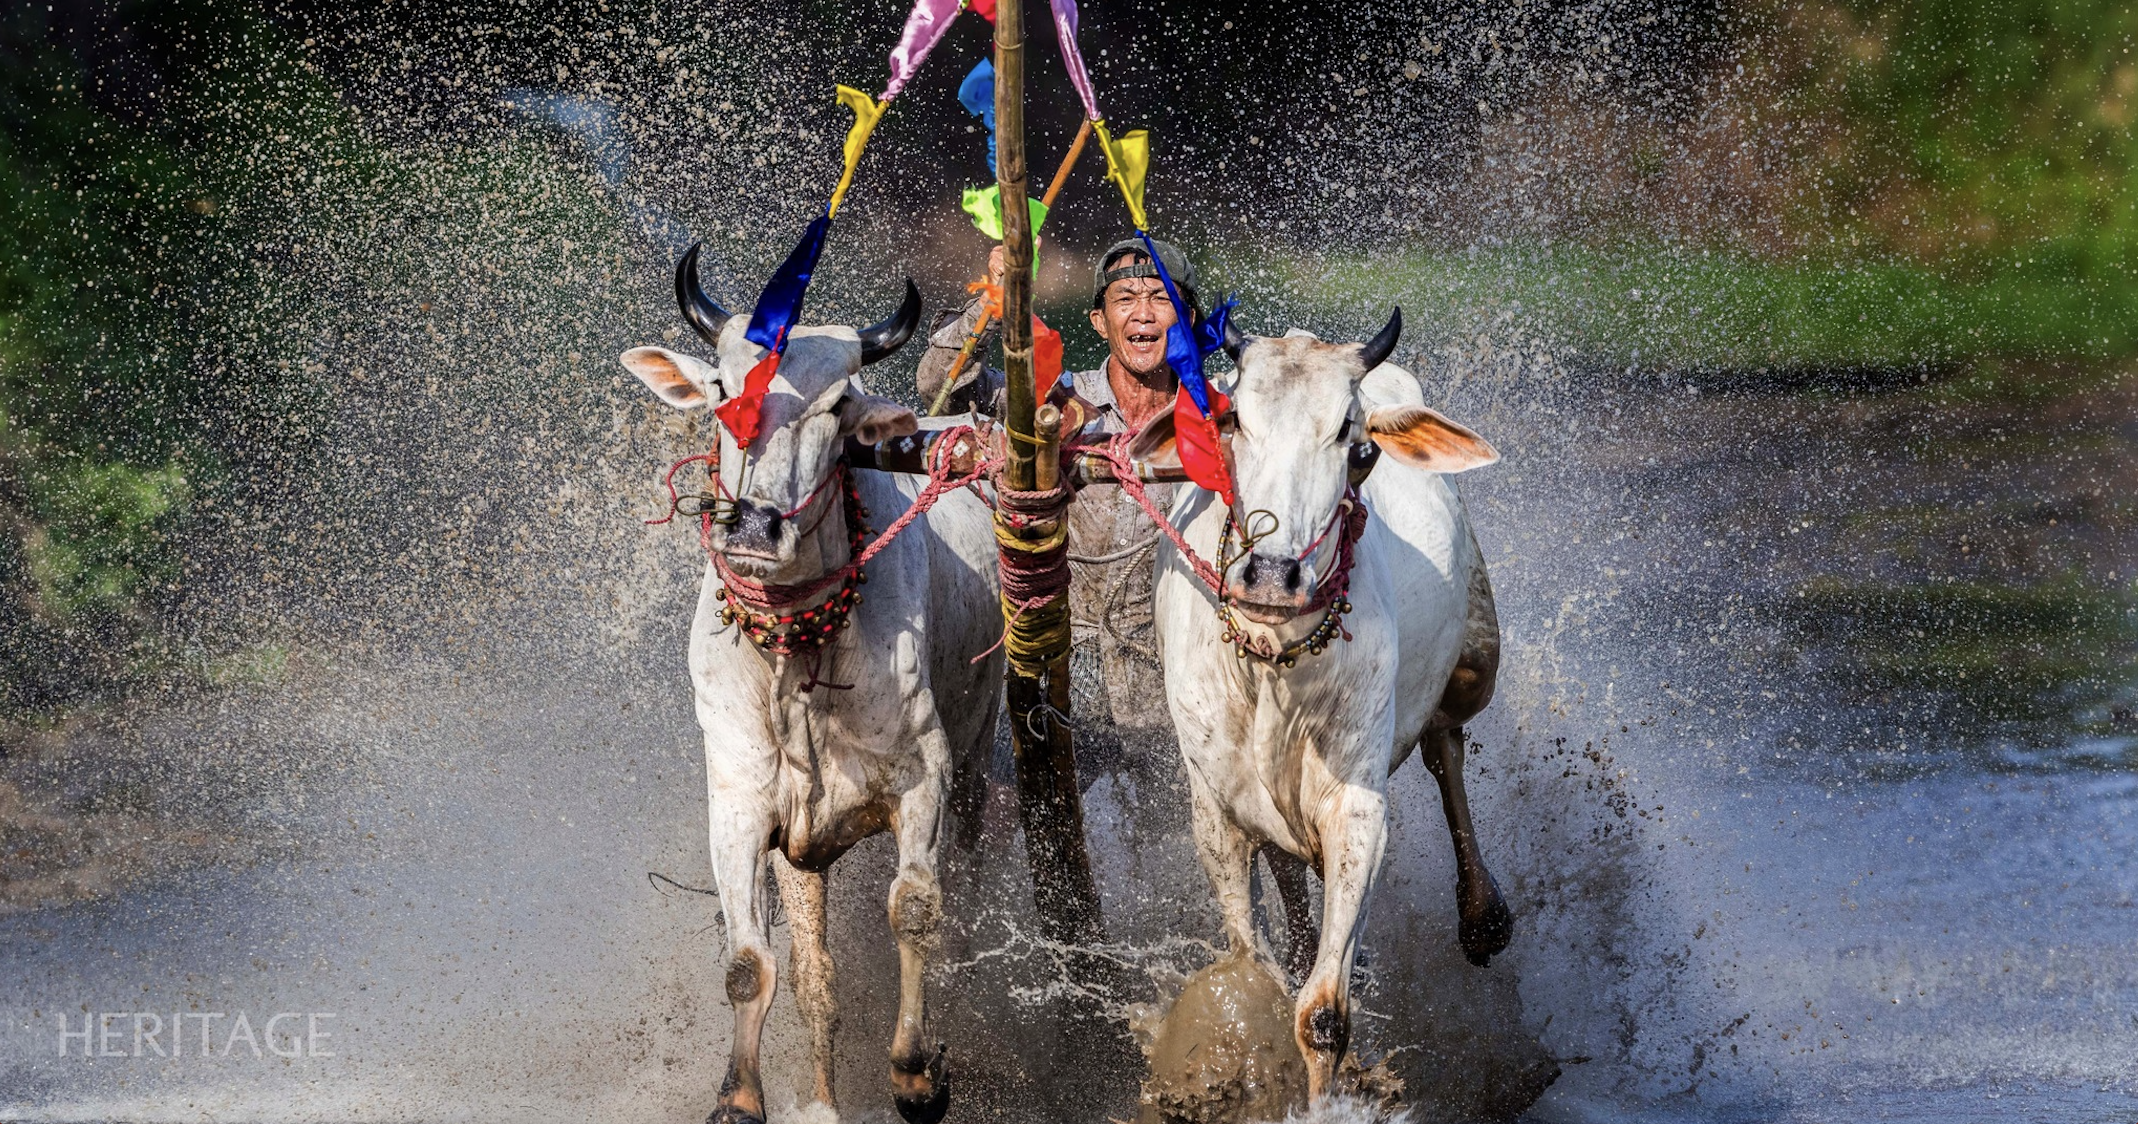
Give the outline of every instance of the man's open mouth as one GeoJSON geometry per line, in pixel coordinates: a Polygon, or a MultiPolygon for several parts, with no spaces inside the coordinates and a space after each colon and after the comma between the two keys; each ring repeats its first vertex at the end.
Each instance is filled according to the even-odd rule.
{"type": "Polygon", "coordinates": [[[1126,337],[1129,344],[1139,348],[1152,346],[1161,342],[1164,337],[1157,335],[1132,333],[1126,337]]]}

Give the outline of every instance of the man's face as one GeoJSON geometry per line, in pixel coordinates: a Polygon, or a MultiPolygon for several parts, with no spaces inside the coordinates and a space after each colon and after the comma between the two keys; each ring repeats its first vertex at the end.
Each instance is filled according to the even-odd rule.
{"type": "MultiPolygon", "coordinates": [[[[1090,311],[1091,325],[1110,344],[1112,358],[1133,375],[1148,376],[1165,368],[1165,334],[1177,319],[1162,282],[1156,278],[1129,278],[1109,284],[1099,307],[1090,311]]],[[[1144,261],[1140,255],[1111,263],[1117,266],[1144,261]]]]}

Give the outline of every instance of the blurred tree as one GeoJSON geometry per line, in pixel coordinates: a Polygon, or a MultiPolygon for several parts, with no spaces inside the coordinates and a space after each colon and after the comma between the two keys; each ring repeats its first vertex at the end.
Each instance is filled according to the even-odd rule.
{"type": "MultiPolygon", "coordinates": [[[[255,435],[249,401],[276,378],[275,341],[254,335],[241,356],[257,365],[243,380],[230,378],[228,310],[255,286],[251,248],[225,206],[259,170],[229,158],[228,140],[193,112],[185,76],[244,59],[248,21],[226,19],[203,3],[159,6],[143,13],[90,4],[19,6],[0,20],[0,301],[0,713],[21,714],[82,697],[127,680],[142,668],[145,637],[178,572],[177,532],[202,481],[218,477],[229,450],[255,435]]],[[[245,116],[256,128],[274,128],[277,117],[255,95],[245,116]]]]}

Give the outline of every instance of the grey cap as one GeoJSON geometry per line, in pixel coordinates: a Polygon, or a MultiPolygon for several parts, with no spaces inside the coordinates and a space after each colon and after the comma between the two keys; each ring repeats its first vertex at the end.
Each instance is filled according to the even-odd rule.
{"type": "MultiPolygon", "coordinates": [[[[1158,269],[1147,263],[1121,266],[1113,269],[1107,269],[1107,264],[1129,253],[1149,257],[1141,238],[1131,237],[1116,242],[1100,256],[1094,268],[1094,307],[1101,302],[1106,288],[1115,281],[1132,278],[1158,276],[1158,269]]],[[[1193,294],[1197,288],[1197,278],[1193,265],[1178,247],[1166,241],[1153,239],[1152,244],[1157,250],[1159,259],[1186,300],[1193,301],[1193,294]]]]}

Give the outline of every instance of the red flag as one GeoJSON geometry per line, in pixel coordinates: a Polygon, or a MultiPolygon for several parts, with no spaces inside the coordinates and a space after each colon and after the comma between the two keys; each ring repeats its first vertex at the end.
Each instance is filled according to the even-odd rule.
{"type": "Polygon", "coordinates": [[[997,5],[996,0],[971,0],[970,6],[972,10],[983,17],[991,24],[995,22],[997,17],[997,5]]]}
{"type": "Polygon", "coordinates": [[[1033,365],[1036,387],[1036,401],[1044,402],[1061,375],[1063,367],[1064,346],[1061,334],[1045,324],[1036,314],[1032,317],[1033,329],[1033,365]]]}
{"type": "MultiPolygon", "coordinates": [[[[1224,459],[1220,435],[1214,417],[1203,414],[1184,383],[1177,392],[1174,418],[1176,450],[1183,469],[1194,483],[1221,496],[1228,507],[1234,503],[1234,486],[1224,459]]],[[[1212,385],[1208,389],[1213,415],[1222,415],[1229,407],[1229,399],[1212,385]]]]}
{"type": "Polygon", "coordinates": [[[780,351],[774,350],[768,352],[746,375],[742,393],[715,409],[716,416],[734,438],[740,448],[746,449],[758,434],[762,404],[780,360],[780,351]]]}

